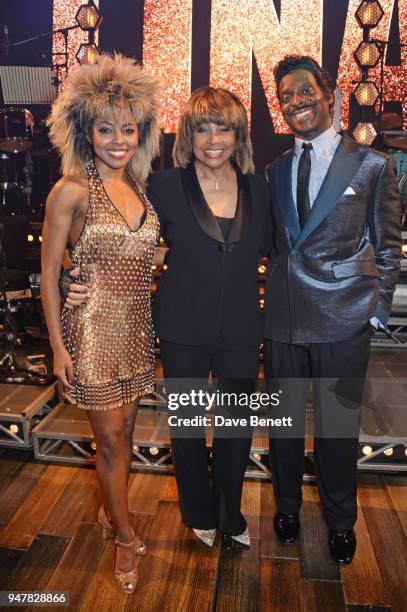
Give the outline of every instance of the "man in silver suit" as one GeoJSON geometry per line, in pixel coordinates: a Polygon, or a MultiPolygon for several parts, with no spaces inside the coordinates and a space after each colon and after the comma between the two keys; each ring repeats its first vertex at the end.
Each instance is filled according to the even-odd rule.
{"type": "Polygon", "coordinates": [[[270,454],[277,513],[274,519],[274,529],[280,541],[288,543],[296,539],[300,527],[301,487],[304,464],[304,434],[305,409],[312,378],[314,405],[314,461],[319,492],[328,529],[328,542],[332,557],[339,564],[350,564],[357,546],[353,528],[357,513],[356,488],[359,413],[369,356],[370,336],[377,326],[386,327],[400,264],[400,210],[398,190],[392,163],[389,157],[357,143],[346,134],[337,133],[332,124],[333,102],[333,86],[329,74],[310,57],[286,56],[276,67],[274,72],[282,114],[295,137],[295,145],[266,168],[272,199],[273,232],[265,295],[265,376],[282,391],[281,410],[291,415],[296,425],[290,435],[283,437],[277,432],[270,434],[270,454]]]}

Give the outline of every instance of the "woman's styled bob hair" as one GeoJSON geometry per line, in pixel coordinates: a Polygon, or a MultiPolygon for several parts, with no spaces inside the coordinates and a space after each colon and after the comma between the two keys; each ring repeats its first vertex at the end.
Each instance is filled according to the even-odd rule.
{"type": "Polygon", "coordinates": [[[50,138],[61,157],[62,174],[67,175],[83,175],[87,164],[93,157],[93,151],[89,139],[94,119],[110,120],[119,118],[123,113],[128,113],[138,126],[139,143],[136,153],[129,163],[127,169],[132,178],[138,181],[144,181],[149,173],[152,160],[159,151],[159,116],[158,85],[135,61],[120,54],[112,56],[104,54],[99,56],[95,64],[82,66],[74,70],[65,81],[64,88],[55,101],[47,122],[50,129],[50,138]]]}
{"type": "Polygon", "coordinates": [[[244,174],[254,171],[253,154],[249,131],[247,113],[245,108],[239,98],[233,93],[222,88],[203,87],[194,91],[188,100],[180,120],[173,150],[174,166],[186,168],[193,158],[192,138],[194,130],[204,123],[213,123],[226,126],[234,129],[237,141],[234,156],[235,163],[244,174]]]}

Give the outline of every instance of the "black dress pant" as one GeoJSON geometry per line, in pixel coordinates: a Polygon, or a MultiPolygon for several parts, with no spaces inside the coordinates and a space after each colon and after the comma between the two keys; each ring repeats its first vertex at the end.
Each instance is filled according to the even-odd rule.
{"type": "Polygon", "coordinates": [[[284,437],[270,432],[270,454],[274,494],[278,511],[291,514],[299,512],[302,500],[301,492],[304,464],[304,438],[306,405],[312,380],[314,411],[314,459],[318,489],[328,527],[332,529],[349,529],[355,524],[357,512],[357,467],[360,408],[370,349],[370,330],[367,326],[360,334],[346,340],[328,343],[297,345],[265,340],[264,357],[265,376],[269,385],[282,391],[281,413],[292,416],[294,425],[293,431],[284,437]]]}
{"type": "MultiPolygon", "coordinates": [[[[212,487],[209,479],[207,453],[204,428],[191,427],[191,435],[183,428],[182,435],[174,428],[170,428],[172,443],[172,451],[181,511],[184,523],[193,528],[202,529],[218,528],[224,533],[230,535],[239,535],[246,529],[246,522],[240,510],[243,481],[251,446],[251,432],[247,428],[230,430],[216,428],[212,448],[212,487]]],[[[209,374],[215,379],[219,379],[218,390],[250,393],[254,392],[257,380],[259,364],[259,347],[231,347],[220,341],[209,346],[197,346],[183,345],[160,340],[160,347],[167,394],[174,391],[190,392],[191,387],[206,386],[209,374]]],[[[181,415],[205,414],[205,409],[188,407],[176,411],[181,415]]],[[[242,416],[244,411],[237,406],[233,406],[227,410],[230,416],[242,416]]]]}

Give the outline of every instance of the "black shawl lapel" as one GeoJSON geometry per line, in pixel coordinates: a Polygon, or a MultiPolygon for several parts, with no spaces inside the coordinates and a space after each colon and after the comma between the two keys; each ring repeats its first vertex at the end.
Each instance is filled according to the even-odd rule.
{"type": "Polygon", "coordinates": [[[251,214],[251,194],[249,180],[247,175],[243,175],[239,168],[236,166],[238,193],[238,198],[236,211],[234,219],[227,243],[231,244],[240,240],[243,232],[247,225],[248,216],[251,214]]]}
{"type": "Polygon", "coordinates": [[[216,241],[224,244],[224,239],[219,225],[206,202],[199,184],[195,169],[194,163],[192,161],[187,168],[182,172],[181,177],[187,201],[199,225],[204,232],[216,241]]]}
{"type": "MultiPolygon", "coordinates": [[[[191,162],[187,168],[181,174],[182,182],[187,201],[199,225],[204,232],[219,243],[225,244],[224,238],[218,222],[212,213],[204,197],[197,177],[194,163],[191,162]]],[[[232,226],[228,240],[228,244],[236,242],[240,239],[247,217],[250,212],[250,188],[247,176],[242,175],[241,170],[236,167],[238,187],[238,199],[235,217],[232,226]]]]}
{"type": "Polygon", "coordinates": [[[301,231],[295,203],[292,194],[292,165],[294,150],[293,148],[288,154],[279,160],[274,169],[274,175],[273,177],[277,199],[278,206],[285,224],[294,240],[297,239],[301,231]]]}

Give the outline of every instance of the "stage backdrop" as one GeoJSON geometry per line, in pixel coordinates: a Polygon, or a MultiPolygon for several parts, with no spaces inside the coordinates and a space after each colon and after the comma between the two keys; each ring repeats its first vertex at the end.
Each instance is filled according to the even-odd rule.
{"type": "MultiPolygon", "coordinates": [[[[361,0],[95,0],[104,19],[97,38],[99,49],[106,51],[119,51],[137,58],[162,82],[163,129],[170,136],[176,130],[178,116],[191,90],[208,83],[233,90],[242,98],[249,113],[258,171],[290,143],[279,111],[272,74],[273,66],[287,53],[311,54],[327,68],[342,91],[341,123],[343,129],[351,129],[358,118],[358,112],[350,98],[355,82],[362,77],[352,54],[363,37],[354,15],[361,0]]],[[[7,8],[1,22],[9,23],[11,39],[16,40],[20,32],[26,36],[41,31],[40,22],[43,18],[45,32],[51,19],[53,28],[69,26],[74,23],[75,13],[84,0],[35,0],[2,0],[7,8]]],[[[402,50],[394,44],[387,55],[384,76],[385,109],[403,111],[407,120],[407,48],[402,50]]],[[[371,37],[407,43],[407,0],[379,0],[385,14],[378,27],[372,30],[371,37]]],[[[70,67],[76,65],[75,54],[85,35],[80,30],[69,33],[70,67]]],[[[54,36],[53,51],[61,50],[61,38],[54,36]]],[[[378,68],[370,72],[370,79],[380,82],[378,68]]],[[[168,135],[166,148],[168,153],[172,140],[168,135]]]]}

